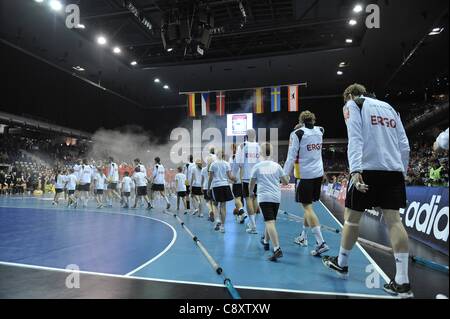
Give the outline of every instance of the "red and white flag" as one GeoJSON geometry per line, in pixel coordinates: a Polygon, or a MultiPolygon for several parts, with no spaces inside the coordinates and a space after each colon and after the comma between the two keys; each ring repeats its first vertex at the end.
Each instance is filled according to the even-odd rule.
{"type": "Polygon", "coordinates": [[[299,100],[298,91],[298,87],[297,85],[295,86],[289,86],[288,91],[288,111],[291,112],[298,112],[299,108],[299,100]]]}
{"type": "Polygon", "coordinates": [[[225,95],[223,91],[220,91],[216,93],[216,115],[220,116],[224,116],[225,114],[225,95]]]}

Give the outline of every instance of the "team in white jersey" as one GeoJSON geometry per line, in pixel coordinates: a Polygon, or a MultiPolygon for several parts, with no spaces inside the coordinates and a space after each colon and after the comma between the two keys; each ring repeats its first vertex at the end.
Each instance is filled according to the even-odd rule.
{"type": "Polygon", "coordinates": [[[191,170],[191,179],[189,184],[191,185],[192,206],[194,207],[193,215],[199,214],[198,217],[203,217],[203,214],[201,210],[202,202],[203,202],[202,198],[203,194],[202,185],[202,160],[196,160],[195,165],[191,170]]]}
{"type": "Polygon", "coordinates": [[[240,176],[242,180],[243,193],[246,203],[247,211],[250,221],[247,225],[247,232],[250,234],[257,234],[256,227],[256,213],[258,209],[257,199],[249,194],[256,194],[257,186],[253,189],[249,189],[249,185],[252,168],[259,162],[260,152],[260,145],[256,141],[256,131],[250,128],[247,132],[247,141],[240,147],[238,149],[236,156],[240,169],[240,176]]]}
{"type": "Polygon", "coordinates": [[[186,199],[187,193],[187,178],[185,174],[183,172],[183,167],[178,167],[177,169],[178,173],[175,176],[175,183],[177,198],[177,211],[181,210],[180,209],[180,202],[183,201],[184,208],[185,210],[185,214],[187,214],[187,203],[186,199]]]}
{"type": "Polygon", "coordinates": [[[165,192],[165,169],[163,165],[161,163],[161,159],[158,157],[154,158],[155,164],[153,171],[153,175],[151,191],[151,205],[153,208],[154,198],[154,194],[155,192],[159,193],[161,197],[165,200],[166,204],[166,210],[170,209],[170,202],[165,192]]]}
{"type": "Polygon", "coordinates": [[[314,256],[319,256],[330,249],[324,240],[322,235],[320,223],[318,218],[314,211],[313,203],[319,201],[320,197],[322,181],[324,174],[322,156],[322,148],[324,129],[320,127],[315,126],[316,118],[314,114],[308,111],[300,113],[299,121],[301,125],[290,136],[288,155],[284,168],[286,174],[291,176],[296,160],[298,162],[301,178],[296,181],[296,201],[301,204],[304,210],[304,227],[300,236],[294,242],[304,247],[308,247],[307,236],[307,229],[310,228],[315,237],[317,245],[311,253],[314,256]]]}
{"type": "Polygon", "coordinates": [[[396,274],[394,280],[384,286],[385,291],[393,295],[408,298],[413,296],[408,276],[409,250],[407,233],[401,221],[399,209],[406,207],[406,190],[404,177],[406,173],[409,160],[409,143],[399,115],[389,104],[375,99],[366,97],[366,88],[358,83],[347,88],[344,93],[345,100],[344,115],[346,121],[349,139],[348,152],[350,171],[352,178],[348,185],[346,202],[345,221],[339,254],[335,257],[323,256],[323,262],[326,267],[334,270],[342,276],[348,277],[349,255],[357,240],[359,233],[359,224],[364,211],[376,207],[382,208],[383,218],[388,228],[396,264],[396,274]]]}
{"type": "Polygon", "coordinates": [[[240,223],[244,223],[245,219],[247,216],[243,208],[243,204],[242,200],[243,194],[243,190],[241,176],[241,170],[239,162],[236,155],[237,149],[237,145],[232,143],[232,155],[229,161],[231,168],[232,174],[236,179],[232,186],[232,190],[235,201],[235,208],[233,212],[237,219],[240,223]]]}

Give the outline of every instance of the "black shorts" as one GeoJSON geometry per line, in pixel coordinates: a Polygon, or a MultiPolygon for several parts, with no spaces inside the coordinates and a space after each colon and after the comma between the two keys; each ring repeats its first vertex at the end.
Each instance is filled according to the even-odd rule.
{"type": "Polygon", "coordinates": [[[208,190],[206,189],[204,189],[203,192],[203,194],[205,201],[210,201],[211,199],[208,194],[208,190]]]}
{"type": "Polygon", "coordinates": [[[102,189],[96,189],[95,192],[96,195],[102,195],[104,192],[104,190],[102,189]]]}
{"type": "Polygon", "coordinates": [[[189,187],[187,184],[186,189],[186,194],[189,195],[190,195],[191,191],[190,185],[189,187]]]}
{"type": "Polygon", "coordinates": [[[363,212],[367,209],[371,209],[375,207],[379,207],[383,209],[394,210],[398,210],[406,207],[406,189],[404,176],[402,172],[372,171],[365,171],[362,175],[365,184],[369,186],[368,192],[366,193],[359,192],[354,185],[349,182],[347,189],[346,204],[345,202],[346,207],[355,211],[363,212]]]}
{"type": "MultiPolygon", "coordinates": [[[[248,198],[250,197],[249,188],[249,183],[243,182],[242,184],[243,192],[243,196],[244,198],[248,198]]],[[[253,192],[256,196],[257,192],[257,185],[255,185],[255,187],[253,191],[253,192]]]]}
{"type": "Polygon", "coordinates": [[[130,197],[131,193],[132,192],[123,192],[123,196],[128,197],[130,197]]]}
{"type": "Polygon", "coordinates": [[[220,186],[212,189],[212,197],[215,203],[222,203],[230,201],[234,199],[233,194],[231,190],[230,186],[220,186]]]}
{"type": "Polygon", "coordinates": [[[311,204],[320,200],[321,190],[322,183],[323,177],[312,179],[303,179],[297,180],[296,187],[296,202],[301,203],[306,205],[311,204]]]}
{"type": "Polygon", "coordinates": [[[138,186],[137,189],[137,196],[143,196],[147,195],[147,186],[138,186]]]}
{"type": "Polygon", "coordinates": [[[194,187],[193,185],[192,190],[192,195],[199,196],[203,195],[202,188],[200,187],[194,187]]]}
{"type": "Polygon", "coordinates": [[[280,205],[279,203],[263,202],[264,203],[259,203],[259,206],[261,210],[265,221],[271,221],[276,220],[280,205]]]}
{"type": "Polygon", "coordinates": [[[78,190],[83,191],[90,191],[90,183],[86,183],[88,184],[79,185],[80,187],[80,189],[78,190]]]}
{"type": "Polygon", "coordinates": [[[177,192],[177,196],[182,198],[186,197],[187,193],[184,191],[179,191],[181,192],[177,192]]]}
{"type": "Polygon", "coordinates": [[[75,192],[75,190],[68,190],[68,195],[73,195],[75,192]]]}
{"type": "Polygon", "coordinates": [[[232,191],[235,199],[236,198],[242,198],[243,192],[243,188],[242,184],[233,184],[232,187],[232,191]]]}
{"type": "Polygon", "coordinates": [[[164,184],[152,184],[151,189],[153,191],[164,191],[165,189],[164,184]]]}
{"type": "Polygon", "coordinates": [[[107,185],[107,189],[110,190],[116,190],[117,188],[117,183],[110,183],[107,185]]]}
{"type": "Polygon", "coordinates": [[[56,188],[55,190],[56,194],[62,193],[64,190],[62,189],[56,188]]]}

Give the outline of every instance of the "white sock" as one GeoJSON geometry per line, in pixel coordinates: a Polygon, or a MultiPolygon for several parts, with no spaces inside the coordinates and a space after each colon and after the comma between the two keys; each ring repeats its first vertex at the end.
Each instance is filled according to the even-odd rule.
{"type": "Polygon", "coordinates": [[[394,255],[396,263],[396,271],[395,282],[400,285],[407,284],[409,283],[408,272],[409,253],[395,253],[394,255]]]}
{"type": "Polygon", "coordinates": [[[320,244],[324,243],[324,239],[323,239],[320,226],[315,226],[317,227],[311,228],[311,230],[315,237],[318,244],[318,245],[322,245],[320,244]]]}
{"type": "Polygon", "coordinates": [[[279,249],[281,248],[278,246],[277,246],[273,248],[274,252],[275,252],[279,249]]]}
{"type": "Polygon", "coordinates": [[[309,229],[309,227],[305,226],[303,226],[303,229],[300,236],[303,238],[307,238],[307,233],[309,229]]]}
{"type": "Polygon", "coordinates": [[[344,267],[348,267],[348,262],[350,251],[345,249],[342,247],[340,247],[339,255],[338,258],[338,262],[339,266],[344,267]]]}
{"type": "Polygon", "coordinates": [[[252,227],[255,228],[256,228],[256,216],[254,213],[253,215],[249,215],[252,227]]]}
{"type": "Polygon", "coordinates": [[[164,198],[167,204],[169,204],[170,203],[167,197],[168,196],[164,196],[164,198]]]}

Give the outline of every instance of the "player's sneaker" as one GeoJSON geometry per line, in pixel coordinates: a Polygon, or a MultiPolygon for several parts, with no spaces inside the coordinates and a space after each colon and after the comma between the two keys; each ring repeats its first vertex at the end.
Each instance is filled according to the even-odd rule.
{"type": "Polygon", "coordinates": [[[317,245],[313,251],[311,251],[311,255],[317,257],[321,257],[321,254],[326,252],[330,250],[329,246],[325,243],[327,242],[323,242],[321,245],[317,245]]]}
{"type": "Polygon", "coordinates": [[[383,288],[386,292],[394,296],[396,296],[405,299],[409,299],[414,297],[410,284],[406,284],[400,285],[395,282],[395,280],[392,280],[389,284],[385,284],[383,288]]]}
{"type": "Polygon", "coordinates": [[[294,243],[303,247],[307,247],[308,245],[308,241],[307,237],[301,236],[294,238],[294,243]]]}
{"type": "Polygon", "coordinates": [[[169,210],[171,208],[171,204],[169,203],[167,203],[166,210],[169,210]]]}
{"type": "Polygon", "coordinates": [[[325,267],[329,269],[333,270],[343,279],[349,278],[348,277],[348,267],[343,267],[339,266],[338,259],[338,257],[335,257],[325,256],[323,257],[322,258],[322,262],[325,267]]]}
{"type": "Polygon", "coordinates": [[[269,259],[270,261],[275,262],[278,260],[278,259],[283,257],[283,254],[280,248],[279,247],[269,259]]]}
{"type": "Polygon", "coordinates": [[[219,231],[221,226],[221,224],[222,223],[218,222],[215,227],[214,229],[215,231],[219,231]]]}
{"type": "Polygon", "coordinates": [[[269,251],[270,250],[270,246],[269,243],[265,243],[264,241],[265,237],[262,237],[260,241],[263,246],[265,251],[269,251]]]}
{"type": "Polygon", "coordinates": [[[192,212],[192,216],[194,216],[198,213],[199,209],[196,209],[192,212]]]}
{"type": "Polygon", "coordinates": [[[220,230],[219,228],[220,233],[225,233],[225,229],[224,226],[220,226],[220,230]]]}

